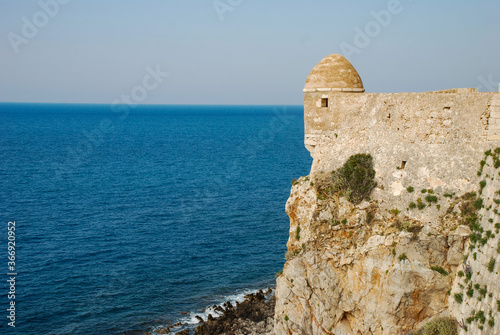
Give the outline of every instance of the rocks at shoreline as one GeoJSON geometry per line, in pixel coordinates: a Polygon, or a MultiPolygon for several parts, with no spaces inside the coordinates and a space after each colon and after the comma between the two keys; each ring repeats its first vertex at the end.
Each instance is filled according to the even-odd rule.
{"type": "MultiPolygon", "coordinates": [[[[269,288],[265,291],[261,290],[255,293],[246,295],[244,301],[235,305],[228,301],[221,306],[213,305],[213,310],[221,316],[213,317],[210,313],[206,321],[197,314],[196,319],[201,323],[193,330],[185,329],[174,334],[179,335],[188,335],[192,334],[197,335],[274,335],[274,322],[275,300],[273,289],[269,288]]],[[[176,331],[173,329],[184,325],[179,322],[167,327],[160,327],[155,329],[154,334],[172,334],[176,331]]],[[[147,331],[146,335],[153,333],[147,331]]]]}
{"type": "Polygon", "coordinates": [[[274,318],[275,298],[270,287],[265,293],[261,290],[256,293],[247,295],[244,301],[233,306],[230,302],[226,302],[218,311],[222,314],[217,319],[209,315],[208,319],[195,328],[195,335],[270,335],[274,334],[273,328],[274,326],[274,318]]]}

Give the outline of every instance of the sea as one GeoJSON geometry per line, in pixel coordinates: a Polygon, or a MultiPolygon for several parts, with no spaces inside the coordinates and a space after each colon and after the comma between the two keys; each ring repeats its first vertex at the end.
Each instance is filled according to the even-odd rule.
{"type": "Polygon", "coordinates": [[[283,267],[289,228],[285,207],[293,179],[309,173],[312,160],[303,143],[303,106],[285,106],[118,105],[1,103],[0,111],[0,334],[67,335],[143,334],[177,322],[184,323],[177,330],[196,326],[196,314],[206,319],[208,307],[228,301],[241,301],[246,294],[275,285],[275,276],[283,267]]]}

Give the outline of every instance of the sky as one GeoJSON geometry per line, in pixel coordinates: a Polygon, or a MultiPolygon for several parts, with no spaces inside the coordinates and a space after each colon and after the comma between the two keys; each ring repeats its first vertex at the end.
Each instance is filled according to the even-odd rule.
{"type": "Polygon", "coordinates": [[[417,92],[462,87],[476,87],[481,91],[498,91],[500,76],[500,0],[428,0],[341,1],[329,0],[134,0],[0,0],[0,102],[86,103],[195,104],[232,104],[299,105],[303,103],[303,89],[308,73],[324,56],[338,52],[348,58],[360,74],[367,92],[417,92]]]}

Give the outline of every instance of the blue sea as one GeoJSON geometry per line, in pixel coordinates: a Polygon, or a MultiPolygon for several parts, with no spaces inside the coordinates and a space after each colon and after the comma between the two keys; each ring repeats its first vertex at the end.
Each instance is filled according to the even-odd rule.
{"type": "Polygon", "coordinates": [[[197,314],[203,316],[204,307],[230,300],[239,300],[245,293],[275,285],[275,274],[283,268],[289,224],[285,209],[292,179],[309,173],[311,159],[303,144],[303,106],[124,106],[53,104],[0,104],[0,257],[0,334],[96,334],[138,334],[180,321],[192,327],[197,314]],[[15,269],[8,269],[8,221],[15,225],[15,269]],[[8,325],[9,306],[15,301],[15,328],[8,325]],[[9,299],[10,285],[7,281],[15,270],[15,298],[9,299]]]}

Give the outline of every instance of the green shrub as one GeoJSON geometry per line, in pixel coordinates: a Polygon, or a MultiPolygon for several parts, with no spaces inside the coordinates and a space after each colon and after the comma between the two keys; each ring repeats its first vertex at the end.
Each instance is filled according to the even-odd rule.
{"type": "Polygon", "coordinates": [[[405,230],[407,230],[410,224],[409,222],[403,222],[398,224],[399,228],[400,231],[405,230]]]}
{"type": "Polygon", "coordinates": [[[283,273],[283,270],[282,270],[277,273],[276,274],[276,278],[280,277],[283,273]]]}
{"type": "Polygon", "coordinates": [[[495,323],[493,318],[491,318],[488,320],[488,324],[490,327],[494,327],[495,323]]]}
{"type": "Polygon", "coordinates": [[[456,293],[454,296],[455,301],[460,304],[463,302],[463,294],[461,293],[456,293]]]}
{"type": "Polygon", "coordinates": [[[500,300],[495,301],[497,302],[497,311],[500,312],[500,300]]]}
{"type": "Polygon", "coordinates": [[[479,193],[481,194],[486,185],[487,181],[486,183],[486,180],[482,180],[481,182],[480,180],[479,186],[480,184],[480,189],[479,193]]]}
{"type": "Polygon", "coordinates": [[[476,210],[478,210],[482,208],[483,206],[483,200],[482,198],[478,198],[474,201],[473,205],[476,210]]]}
{"type": "Polygon", "coordinates": [[[468,217],[467,221],[468,221],[470,229],[473,231],[482,233],[484,231],[482,227],[477,221],[477,216],[473,215],[475,216],[472,216],[468,217]]]}
{"type": "Polygon", "coordinates": [[[427,191],[427,189],[423,189],[422,188],[421,193],[426,193],[427,191]]]}
{"type": "Polygon", "coordinates": [[[428,201],[430,203],[437,203],[438,199],[437,196],[432,195],[428,194],[425,198],[427,202],[428,201]]]}
{"type": "Polygon", "coordinates": [[[415,202],[410,202],[409,204],[409,208],[412,209],[416,208],[417,206],[415,202]]]}
{"type": "Polygon", "coordinates": [[[300,182],[296,179],[292,179],[292,186],[293,186],[299,183],[300,182]]]}
{"type": "Polygon", "coordinates": [[[426,207],[425,203],[421,202],[420,201],[417,205],[418,209],[421,210],[426,207]]]}
{"type": "Polygon", "coordinates": [[[474,192],[468,192],[464,194],[465,201],[466,200],[471,200],[473,199],[478,195],[474,192]]]}
{"type": "Polygon", "coordinates": [[[407,192],[411,193],[414,192],[414,187],[410,186],[408,187],[407,188],[407,192]]]}
{"type": "Polygon", "coordinates": [[[468,289],[466,293],[468,297],[473,297],[474,293],[474,288],[473,290],[472,284],[469,284],[468,289]]]}
{"type": "Polygon", "coordinates": [[[408,259],[407,258],[406,254],[404,253],[402,254],[397,258],[401,261],[408,259]]]}
{"type": "Polygon", "coordinates": [[[486,318],[483,311],[479,311],[479,312],[475,314],[475,319],[479,321],[482,324],[484,324],[486,320],[486,318]]]}
{"type": "Polygon", "coordinates": [[[454,195],[450,193],[446,193],[442,196],[452,198],[453,196],[454,195]]]}
{"type": "Polygon", "coordinates": [[[392,209],[391,208],[391,213],[397,216],[401,211],[396,208],[392,209]]]}
{"type": "Polygon", "coordinates": [[[341,223],[337,220],[331,219],[329,221],[330,225],[335,226],[339,225],[341,223]]]}
{"type": "Polygon", "coordinates": [[[285,315],[284,319],[285,321],[289,321],[289,319],[288,315],[285,315]]]}
{"type": "Polygon", "coordinates": [[[437,266],[431,266],[431,269],[445,276],[449,275],[448,274],[448,273],[443,267],[437,266]]]}
{"type": "Polygon", "coordinates": [[[296,240],[300,240],[300,234],[301,230],[300,226],[297,226],[296,230],[296,234],[295,236],[296,240]]]}
{"type": "Polygon", "coordinates": [[[473,233],[469,235],[470,241],[474,244],[478,242],[481,238],[482,235],[479,233],[473,232],[475,233],[473,233]]]}
{"type": "Polygon", "coordinates": [[[332,174],[333,186],[334,191],[343,192],[351,203],[356,204],[363,200],[368,198],[371,192],[376,185],[374,179],[375,175],[375,171],[373,168],[373,157],[369,154],[357,154],[352,156],[346,161],[344,165],[332,174]]]}
{"type": "Polygon", "coordinates": [[[466,283],[470,281],[472,277],[472,272],[470,272],[466,274],[465,283],[466,281],[466,283]]]}
{"type": "Polygon", "coordinates": [[[341,222],[343,224],[347,224],[347,219],[344,218],[341,222]]]}
{"type": "Polygon", "coordinates": [[[462,271],[460,271],[456,274],[460,277],[463,277],[464,276],[464,272],[462,271]]]}
{"type": "Polygon", "coordinates": [[[423,326],[421,329],[414,333],[416,335],[458,335],[458,324],[455,319],[447,317],[440,317],[442,318],[437,318],[423,326]]]}
{"type": "Polygon", "coordinates": [[[491,258],[489,262],[487,267],[489,271],[489,272],[493,272],[494,270],[495,265],[496,261],[494,258],[491,258]]]}

